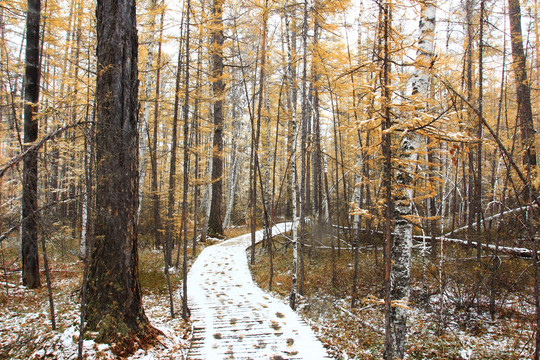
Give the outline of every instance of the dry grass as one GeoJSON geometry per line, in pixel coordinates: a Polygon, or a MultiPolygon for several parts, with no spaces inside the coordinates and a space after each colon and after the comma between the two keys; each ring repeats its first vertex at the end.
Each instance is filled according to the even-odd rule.
{"type": "MultiPolygon", "coordinates": [[[[0,359],[35,359],[39,358],[66,359],[76,358],[76,347],[79,331],[80,292],[83,272],[83,263],[76,257],[78,243],[68,238],[62,243],[59,234],[54,240],[47,243],[56,315],[57,331],[52,331],[51,326],[47,289],[45,285],[45,275],[43,269],[41,276],[43,286],[35,290],[28,290],[21,285],[21,270],[18,255],[18,240],[15,235],[2,244],[0,256],[0,340],[0,359]]],[[[146,247],[140,250],[139,271],[145,311],[152,324],[165,332],[156,347],[152,350],[159,357],[181,356],[189,349],[190,325],[180,318],[180,299],[175,293],[176,319],[170,319],[166,277],[163,273],[163,252],[146,247]]],[[[93,334],[87,334],[85,341],[85,353],[87,358],[108,359],[116,358],[108,346],[97,344],[92,341],[93,334]]],[[[173,291],[181,287],[182,271],[172,271],[171,280],[173,291]]],[[[134,358],[142,355],[135,353],[134,358]]],[[[43,268],[43,259],[39,263],[43,268]]],[[[191,248],[187,254],[191,255],[191,248]]]]}
{"type": "MultiPolygon", "coordinates": [[[[489,257],[479,263],[460,247],[446,246],[442,272],[439,272],[440,259],[427,257],[423,259],[417,250],[413,254],[411,275],[412,289],[409,336],[407,351],[411,359],[529,359],[533,351],[532,330],[533,310],[531,306],[532,272],[529,261],[504,257],[493,288],[497,294],[496,313],[493,321],[489,312],[489,297],[491,289],[491,264],[489,257]],[[441,273],[445,297],[442,307],[440,301],[441,273]],[[424,285],[427,290],[427,296],[422,296],[424,285]]],[[[343,249],[338,258],[337,250],[321,249],[305,254],[305,290],[300,302],[300,311],[315,330],[332,355],[339,359],[381,359],[384,348],[384,314],[381,302],[383,285],[382,280],[382,253],[377,259],[371,246],[363,245],[359,255],[358,286],[356,296],[360,301],[356,309],[350,306],[352,291],[351,287],[354,268],[354,258],[352,253],[343,249]]],[[[272,290],[286,300],[291,287],[292,249],[283,238],[276,238],[274,254],[274,278],[272,290]]],[[[268,289],[269,273],[269,258],[266,251],[258,246],[256,265],[252,267],[254,279],[263,289],[268,289]]]]}

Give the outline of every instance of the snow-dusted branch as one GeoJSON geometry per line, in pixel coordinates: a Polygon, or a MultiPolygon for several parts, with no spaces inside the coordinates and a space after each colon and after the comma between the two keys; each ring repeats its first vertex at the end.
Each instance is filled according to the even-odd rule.
{"type": "Polygon", "coordinates": [[[58,129],[51,133],[50,133],[34,144],[14,157],[7,163],[4,166],[0,171],[0,177],[1,179],[8,170],[24,159],[25,156],[32,151],[40,149],[46,142],[54,138],[63,132],[72,128],[79,126],[90,123],[86,121],[81,121],[58,129]]]}

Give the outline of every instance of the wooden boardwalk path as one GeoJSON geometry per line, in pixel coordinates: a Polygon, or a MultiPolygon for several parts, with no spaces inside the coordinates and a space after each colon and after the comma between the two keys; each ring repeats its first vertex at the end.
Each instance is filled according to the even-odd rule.
{"type": "MultiPolygon", "coordinates": [[[[250,244],[250,233],[204,249],[193,265],[188,275],[188,298],[194,330],[192,346],[188,354],[188,359],[210,360],[215,359],[304,359],[312,360],[329,358],[323,346],[316,338],[312,330],[289,306],[258,288],[252,280],[249,270],[245,250],[250,244]]],[[[273,234],[285,231],[285,226],[291,224],[281,224],[274,227],[273,234]]],[[[262,238],[262,232],[257,232],[258,239],[262,238]]]]}

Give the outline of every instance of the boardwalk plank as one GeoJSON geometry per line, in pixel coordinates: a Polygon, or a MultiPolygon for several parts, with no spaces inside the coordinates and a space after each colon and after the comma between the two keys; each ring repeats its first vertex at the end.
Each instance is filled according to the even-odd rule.
{"type": "MultiPolygon", "coordinates": [[[[311,328],[286,304],[258,288],[253,281],[249,272],[245,250],[250,244],[250,235],[247,234],[204,249],[193,265],[188,275],[188,298],[194,326],[194,336],[188,359],[216,360],[221,359],[307,359],[312,360],[329,358],[323,346],[317,339],[311,328]]],[[[274,227],[273,234],[284,232],[289,224],[281,224],[274,227]]],[[[258,239],[262,238],[262,232],[257,232],[258,239]]]]}

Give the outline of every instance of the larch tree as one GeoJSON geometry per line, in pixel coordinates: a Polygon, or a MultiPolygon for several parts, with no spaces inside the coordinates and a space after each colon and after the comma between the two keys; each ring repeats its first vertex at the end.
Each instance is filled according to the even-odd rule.
{"type": "Polygon", "coordinates": [[[86,318],[88,330],[98,332],[98,340],[106,342],[137,342],[141,344],[152,340],[158,332],[150,325],[143,309],[138,266],[138,227],[137,220],[138,198],[138,75],[137,63],[138,50],[135,0],[98,0],[96,9],[97,27],[97,61],[98,65],[96,95],[96,206],[94,222],[94,245],[91,253],[87,291],[87,309],[86,318]]]}
{"type": "Polygon", "coordinates": [[[391,82],[391,54],[392,4],[388,0],[380,5],[380,14],[379,18],[380,24],[379,36],[382,36],[382,44],[378,45],[381,59],[380,79],[381,83],[381,103],[382,103],[380,116],[381,120],[381,151],[383,160],[382,171],[382,181],[381,185],[383,202],[381,211],[384,223],[383,227],[384,239],[384,276],[385,330],[385,360],[394,360],[395,343],[394,326],[395,321],[392,306],[392,281],[391,277],[392,261],[392,249],[393,245],[392,232],[393,209],[394,207],[392,195],[393,170],[392,165],[392,146],[391,129],[392,125],[391,82]]]}
{"type": "Polygon", "coordinates": [[[214,0],[212,8],[211,43],[211,77],[213,100],[213,118],[214,130],[212,154],[212,175],[211,173],[212,185],[210,212],[208,220],[208,234],[212,236],[223,236],[222,211],[223,143],[223,124],[224,114],[223,109],[225,92],[224,71],[224,56],[223,52],[224,38],[222,13],[224,0],[214,0]]]}
{"type": "MultiPolygon", "coordinates": [[[[191,9],[191,1],[187,0],[186,5],[186,36],[185,65],[184,88],[184,96],[183,117],[184,123],[183,127],[184,141],[183,164],[183,186],[182,209],[183,253],[183,263],[182,272],[183,276],[182,317],[187,320],[189,310],[187,300],[187,286],[188,266],[187,262],[188,244],[187,214],[188,210],[189,172],[189,145],[188,141],[189,137],[189,106],[190,90],[189,86],[190,80],[190,21],[191,9]]],[[[172,292],[169,291],[171,308],[172,310],[172,292]]],[[[170,280],[169,283],[169,290],[170,290],[170,280]]],[[[173,318],[174,314],[171,309],[173,318]]]]}
{"type": "Polygon", "coordinates": [[[151,174],[151,187],[153,214],[153,221],[152,228],[154,239],[154,244],[156,248],[160,247],[162,242],[161,236],[162,226],[160,207],[160,195],[158,191],[158,135],[160,108],[160,96],[162,51],[164,19],[164,8],[161,10],[159,34],[156,79],[156,84],[154,102],[154,116],[152,142],[149,138],[150,148],[151,174]]]}
{"type": "MultiPolygon", "coordinates": [[[[139,203],[137,212],[137,216],[139,219],[142,207],[145,181],[146,177],[147,159],[146,153],[149,146],[148,142],[150,112],[151,104],[150,98],[151,96],[151,87],[155,80],[154,78],[152,69],[154,64],[154,49],[156,45],[155,36],[154,37],[157,9],[157,0],[151,0],[148,7],[149,19],[149,36],[147,40],[148,46],[145,68],[145,74],[143,83],[144,87],[144,93],[143,116],[141,123],[139,147],[140,158],[139,171],[139,203]]],[[[159,85],[159,84],[156,85],[156,89],[159,85]]],[[[150,156],[152,160],[152,153],[150,156]]]]}
{"type": "Polygon", "coordinates": [[[523,149],[523,164],[534,166],[537,164],[536,157],[534,136],[535,132],[531,104],[530,86],[527,74],[527,65],[525,53],[523,45],[523,38],[521,24],[521,8],[519,0],[508,0],[508,6],[510,22],[512,55],[514,75],[517,86],[516,93],[519,124],[523,149]]]}
{"type": "Polygon", "coordinates": [[[531,91],[529,81],[527,75],[527,65],[526,58],[523,46],[523,38],[521,24],[521,8],[519,0],[508,0],[511,36],[511,43],[514,75],[517,87],[516,91],[517,105],[517,116],[521,133],[521,137],[523,156],[523,164],[526,168],[527,176],[527,182],[524,188],[522,197],[528,207],[527,215],[528,219],[528,235],[533,244],[533,258],[535,280],[534,287],[534,301],[536,312],[536,330],[534,359],[538,360],[540,356],[540,307],[539,292],[540,284],[538,264],[537,241],[534,216],[535,210],[532,205],[534,200],[538,206],[538,200],[535,194],[535,190],[531,180],[531,174],[533,167],[536,167],[537,163],[535,147],[535,133],[531,103],[531,91]]]}
{"type": "MultiPolygon", "coordinates": [[[[175,89],[174,102],[171,139],[171,151],[169,173],[167,217],[167,222],[165,239],[164,244],[164,257],[166,268],[171,266],[172,261],[174,222],[174,215],[176,188],[176,166],[178,142],[178,126],[179,112],[182,66],[182,40],[180,38],[177,62],[177,69],[175,81],[175,89]]],[[[166,274],[168,274],[168,269],[166,269],[166,274]]],[[[183,29],[183,23],[180,28],[183,29]]]]}
{"type": "MultiPolygon", "coordinates": [[[[36,149],[28,152],[23,161],[22,204],[21,238],[22,260],[22,275],[23,285],[31,289],[40,287],[39,261],[38,250],[38,228],[37,217],[38,185],[38,150],[36,149]]],[[[29,0],[27,11],[26,59],[24,93],[24,146],[28,148],[37,140],[38,132],[38,118],[37,114],[39,97],[40,81],[40,34],[41,0],[29,0]]]]}

